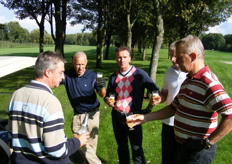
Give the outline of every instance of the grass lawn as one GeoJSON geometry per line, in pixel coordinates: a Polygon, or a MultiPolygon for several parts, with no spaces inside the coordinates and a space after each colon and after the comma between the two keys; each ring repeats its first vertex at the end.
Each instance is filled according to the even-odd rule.
{"type": "MultiPolygon", "coordinates": [[[[106,106],[104,102],[100,98],[101,106],[99,137],[97,155],[108,164],[118,164],[117,155],[117,151],[116,144],[112,130],[110,108],[106,106]]],[[[154,122],[149,122],[143,125],[143,130],[144,138],[143,145],[147,163],[153,164],[157,164],[161,163],[161,143],[160,141],[161,121],[152,121],[154,122]]],[[[232,77],[230,72],[232,65],[224,63],[220,61],[232,61],[232,53],[227,53],[216,51],[206,51],[205,62],[218,77],[228,94],[232,97],[232,92],[231,85],[232,77]]],[[[71,65],[71,57],[75,51],[85,51],[89,58],[88,67],[89,69],[95,71],[100,71],[104,73],[104,77],[107,81],[110,74],[116,70],[117,66],[114,57],[115,48],[111,48],[110,60],[104,60],[102,64],[102,69],[96,69],[95,66],[96,47],[80,46],[66,46],[65,48],[65,58],[67,61],[66,66],[67,70],[71,65]]],[[[34,77],[33,68],[28,68],[0,79],[0,92],[8,92],[10,93],[29,82],[34,77]]],[[[231,133],[218,142],[218,148],[216,156],[212,164],[223,164],[232,163],[232,159],[230,158],[232,155],[232,135],[231,133]]],[[[73,112],[68,99],[64,86],[61,86],[52,90],[61,102],[65,116],[65,132],[68,137],[72,137],[71,129],[70,129],[73,112]]],[[[160,52],[160,56],[157,75],[157,84],[161,89],[165,71],[172,63],[167,59],[167,50],[163,48],[160,52]]],[[[0,55],[36,56],[38,55],[38,48],[0,48],[0,55]]],[[[6,113],[5,113],[11,94],[0,95],[0,118],[7,118],[6,113]]],[[[132,64],[145,70],[148,71],[149,67],[149,61],[142,61],[140,56],[135,54],[132,64]]],[[[162,104],[152,110],[157,110],[165,106],[162,104]]],[[[54,47],[45,47],[45,50],[54,50],[54,47]]],[[[144,100],[144,108],[148,102],[144,100]]],[[[151,54],[151,50],[147,50],[147,53],[151,54]]]]}

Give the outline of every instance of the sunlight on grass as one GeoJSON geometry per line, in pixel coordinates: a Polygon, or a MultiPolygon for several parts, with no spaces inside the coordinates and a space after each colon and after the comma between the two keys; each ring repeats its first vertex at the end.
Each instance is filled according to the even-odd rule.
{"type": "MultiPolygon", "coordinates": [[[[100,112],[101,110],[100,119],[99,139],[98,146],[97,155],[108,164],[118,164],[117,151],[117,147],[112,128],[111,117],[111,108],[107,107],[101,98],[98,99],[101,101],[100,112]]],[[[161,121],[152,121],[154,122],[149,122],[143,125],[143,146],[147,163],[153,164],[157,164],[161,163],[161,121]]],[[[232,61],[232,54],[216,51],[206,51],[205,62],[215,74],[216,74],[223,85],[227,93],[232,97],[232,93],[231,80],[232,82],[231,69],[232,65],[226,64],[219,61],[232,61]]],[[[94,71],[102,71],[107,82],[109,76],[117,69],[117,66],[114,57],[115,48],[114,47],[110,49],[110,59],[102,61],[102,69],[96,69],[95,67],[96,47],[86,46],[75,46],[67,45],[65,48],[66,69],[71,68],[71,58],[75,51],[85,51],[89,59],[88,68],[94,71]]],[[[0,92],[12,92],[28,83],[34,76],[33,70],[33,68],[28,68],[0,79],[0,92]]],[[[73,110],[69,102],[64,86],[60,86],[60,87],[53,89],[55,95],[60,101],[63,108],[65,119],[65,132],[68,138],[72,137],[71,124],[73,114],[73,110]]],[[[230,158],[232,155],[232,141],[231,139],[232,135],[231,133],[218,142],[218,149],[217,154],[213,162],[215,164],[232,163],[232,159],[230,158]]],[[[161,89],[165,71],[172,64],[167,57],[167,49],[160,50],[160,57],[157,72],[157,84],[161,89]]],[[[38,48],[34,47],[35,48],[0,48],[0,55],[38,56],[38,48]]],[[[9,100],[11,95],[0,95],[0,102],[1,106],[0,111],[0,118],[7,118],[6,111],[9,100]]],[[[142,57],[137,55],[132,63],[134,65],[147,71],[149,68],[149,60],[141,61],[142,57]]],[[[163,107],[164,103],[153,108],[153,110],[157,110],[163,107]]],[[[45,47],[45,50],[54,50],[54,47],[45,47]]],[[[147,106],[147,101],[144,101],[143,107],[147,106]]],[[[151,53],[150,48],[147,52],[151,53]]],[[[149,59],[150,55],[146,58],[149,59]]]]}

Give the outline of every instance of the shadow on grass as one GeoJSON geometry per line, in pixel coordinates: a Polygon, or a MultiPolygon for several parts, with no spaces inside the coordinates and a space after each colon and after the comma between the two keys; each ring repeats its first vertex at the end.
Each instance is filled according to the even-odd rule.
{"type": "Polygon", "coordinates": [[[1,78],[0,81],[0,91],[3,92],[13,92],[17,89],[25,85],[32,79],[34,79],[34,67],[30,67],[11,74],[1,78]]]}

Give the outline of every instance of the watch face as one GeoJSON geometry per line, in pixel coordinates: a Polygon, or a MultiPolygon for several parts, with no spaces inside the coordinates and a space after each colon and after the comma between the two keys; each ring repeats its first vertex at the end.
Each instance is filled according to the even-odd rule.
{"type": "Polygon", "coordinates": [[[206,138],[205,141],[205,145],[206,149],[210,148],[212,145],[212,143],[211,145],[209,139],[206,138]]]}

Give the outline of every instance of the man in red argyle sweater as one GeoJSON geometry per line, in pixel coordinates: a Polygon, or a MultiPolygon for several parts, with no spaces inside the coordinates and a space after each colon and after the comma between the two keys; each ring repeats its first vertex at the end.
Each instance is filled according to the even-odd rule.
{"type": "MultiPolygon", "coordinates": [[[[134,127],[134,130],[129,130],[129,129],[126,123],[126,114],[130,112],[137,113],[141,113],[145,87],[149,92],[160,90],[153,81],[144,70],[138,68],[130,64],[131,60],[130,49],[127,47],[118,47],[116,54],[116,61],[119,67],[119,70],[115,72],[110,76],[108,84],[107,92],[107,96],[105,97],[105,101],[112,109],[112,121],[114,133],[118,147],[118,156],[120,164],[130,164],[130,154],[128,146],[128,140],[130,141],[132,152],[132,156],[134,164],[144,164],[145,160],[142,145],[142,129],[141,125],[134,127]],[[110,101],[109,94],[115,93],[115,102],[110,101]]],[[[155,105],[155,101],[151,99],[149,104],[146,110],[148,111],[155,105]]]]}

